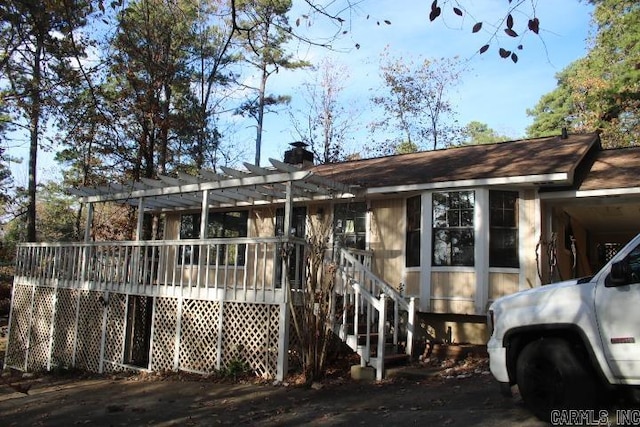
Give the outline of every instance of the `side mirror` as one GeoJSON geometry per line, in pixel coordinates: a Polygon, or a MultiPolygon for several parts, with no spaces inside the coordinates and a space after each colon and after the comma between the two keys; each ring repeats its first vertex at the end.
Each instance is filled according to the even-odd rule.
{"type": "Polygon", "coordinates": [[[613,287],[622,286],[626,285],[630,283],[630,274],[629,263],[627,258],[612,264],[611,269],[609,276],[606,281],[606,287],[613,287]]]}

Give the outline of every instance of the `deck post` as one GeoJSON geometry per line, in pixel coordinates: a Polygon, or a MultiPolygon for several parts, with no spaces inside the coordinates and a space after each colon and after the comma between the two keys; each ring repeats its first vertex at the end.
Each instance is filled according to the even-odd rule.
{"type": "Polygon", "coordinates": [[[55,327],[56,311],[58,307],[58,282],[56,279],[53,292],[53,304],[52,302],[53,307],[50,320],[49,335],[47,362],[46,370],[51,372],[51,365],[53,352],[54,336],[56,329],[55,327]]]}
{"type": "Polygon", "coordinates": [[[277,369],[276,378],[277,381],[283,381],[288,371],[288,353],[290,322],[291,318],[290,307],[288,301],[284,301],[286,302],[279,304],[279,333],[277,369]]]}
{"type": "Polygon", "coordinates": [[[176,322],[176,333],[174,345],[174,350],[173,371],[179,371],[180,353],[180,344],[182,324],[183,300],[184,299],[181,294],[177,299],[176,322]]]}
{"type": "Polygon", "coordinates": [[[108,315],[108,305],[110,297],[109,291],[105,291],[102,296],[103,305],[102,310],[103,312],[101,326],[101,336],[100,347],[99,362],[98,373],[104,373],[104,358],[106,343],[106,335],[108,315]]]}
{"type": "Polygon", "coordinates": [[[31,296],[29,316],[28,321],[29,319],[29,324],[27,329],[26,346],[25,350],[24,371],[28,371],[28,363],[30,355],[31,345],[31,334],[33,326],[34,320],[35,298],[36,294],[36,290],[37,284],[34,283],[31,287],[31,296]]]}
{"type": "Polygon", "coordinates": [[[219,312],[217,328],[217,345],[216,370],[222,370],[222,355],[223,347],[224,309],[225,301],[221,300],[219,304],[219,312]]]}
{"type": "Polygon", "coordinates": [[[406,342],[405,353],[412,356],[413,338],[415,331],[415,310],[416,312],[415,303],[415,297],[411,297],[409,302],[409,306],[407,328],[407,335],[406,342]]]}
{"type": "Polygon", "coordinates": [[[386,320],[386,295],[382,293],[379,300],[380,307],[379,307],[378,330],[377,354],[376,363],[376,380],[381,381],[384,376],[385,334],[386,320]]]}

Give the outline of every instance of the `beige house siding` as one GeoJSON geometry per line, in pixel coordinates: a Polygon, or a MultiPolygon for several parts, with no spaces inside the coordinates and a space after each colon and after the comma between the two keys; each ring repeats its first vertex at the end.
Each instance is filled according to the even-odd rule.
{"type": "Polygon", "coordinates": [[[165,225],[164,238],[167,240],[175,240],[179,239],[180,227],[180,222],[181,214],[177,213],[167,213],[165,216],[165,225]]]}
{"type": "Polygon", "coordinates": [[[390,199],[388,200],[376,200],[371,202],[370,233],[370,247],[374,253],[373,258],[374,272],[389,284],[397,288],[403,280],[404,264],[404,231],[406,227],[405,208],[405,199],[390,199]]]}
{"type": "Polygon", "coordinates": [[[405,286],[404,295],[409,296],[413,296],[420,297],[420,282],[421,270],[411,270],[406,272],[405,281],[404,280],[405,286]]]}
{"type": "Polygon", "coordinates": [[[514,293],[519,290],[519,273],[490,273],[489,278],[489,300],[492,301],[500,297],[514,293]]]}
{"type": "Polygon", "coordinates": [[[476,275],[474,271],[465,272],[457,271],[433,271],[431,274],[431,312],[438,313],[475,314],[476,275]]]}
{"type": "Polygon", "coordinates": [[[536,246],[539,242],[541,230],[540,227],[540,207],[535,190],[526,190],[521,193],[519,219],[520,257],[520,265],[521,281],[516,291],[541,285],[538,275],[538,269],[536,259],[536,246]]]}

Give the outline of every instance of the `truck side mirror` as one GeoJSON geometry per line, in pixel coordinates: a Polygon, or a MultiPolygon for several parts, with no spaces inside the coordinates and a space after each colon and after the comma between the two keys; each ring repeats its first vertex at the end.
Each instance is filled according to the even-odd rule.
{"type": "Polygon", "coordinates": [[[629,279],[630,273],[629,267],[629,263],[627,258],[623,259],[623,260],[616,262],[611,265],[611,270],[609,276],[605,282],[605,287],[613,287],[622,286],[626,285],[630,283],[629,279]]]}

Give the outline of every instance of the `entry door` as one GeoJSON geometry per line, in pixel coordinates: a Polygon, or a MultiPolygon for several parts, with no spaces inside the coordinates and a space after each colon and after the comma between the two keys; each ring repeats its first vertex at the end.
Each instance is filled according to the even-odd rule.
{"type": "Polygon", "coordinates": [[[596,310],[603,347],[610,367],[615,376],[621,378],[640,380],[640,244],[627,255],[631,271],[632,283],[624,286],[612,287],[605,287],[606,275],[600,278],[596,290],[596,310]]]}

